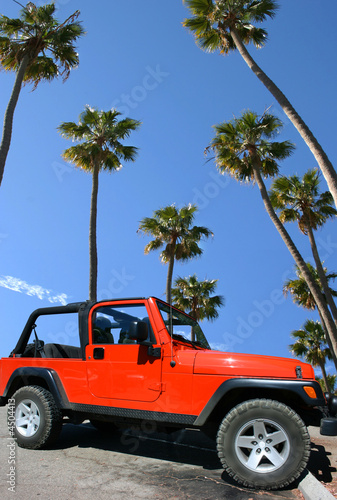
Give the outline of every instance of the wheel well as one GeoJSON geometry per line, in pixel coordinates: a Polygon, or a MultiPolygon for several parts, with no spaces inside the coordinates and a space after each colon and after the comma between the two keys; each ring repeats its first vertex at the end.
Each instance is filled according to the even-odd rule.
{"type": "Polygon", "coordinates": [[[248,388],[236,388],[231,390],[226,393],[212,411],[209,416],[204,428],[217,429],[223,419],[230,410],[237,405],[245,401],[255,399],[269,399],[278,401],[287,405],[300,415],[306,425],[318,425],[314,422],[319,422],[320,412],[316,409],[310,408],[300,399],[298,395],[291,391],[280,389],[271,390],[268,388],[248,388]]]}
{"type": "Polygon", "coordinates": [[[31,375],[26,375],[28,376],[20,377],[16,377],[13,381],[9,389],[7,394],[7,398],[11,398],[16,391],[22,387],[27,386],[36,385],[34,386],[39,386],[47,390],[50,390],[47,383],[42,377],[31,375]]]}

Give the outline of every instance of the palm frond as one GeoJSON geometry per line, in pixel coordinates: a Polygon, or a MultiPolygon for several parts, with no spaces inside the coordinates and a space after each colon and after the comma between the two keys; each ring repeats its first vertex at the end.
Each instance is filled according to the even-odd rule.
{"type": "Polygon", "coordinates": [[[137,129],[140,125],[139,121],[129,119],[118,120],[120,113],[116,110],[100,111],[87,105],[79,117],[79,122],[64,122],[57,129],[63,137],[78,142],[83,146],[77,150],[83,152],[84,158],[80,158],[79,154],[71,161],[81,167],[85,164],[85,169],[89,169],[88,164],[87,157],[90,153],[93,162],[99,166],[99,170],[114,171],[119,170],[122,166],[122,162],[135,161],[136,156],[138,151],[136,147],[123,145],[121,141],[133,131],[137,129]]]}
{"type": "Polygon", "coordinates": [[[77,11],[61,24],[54,16],[55,10],[55,4],[49,4],[39,7],[30,2],[21,11],[21,19],[11,19],[5,16],[0,16],[0,61],[3,68],[7,70],[17,71],[23,58],[27,57],[28,63],[23,81],[33,83],[35,88],[41,80],[49,81],[59,76],[65,80],[69,77],[70,71],[78,65],[79,61],[75,46],[76,41],[85,33],[81,23],[77,19],[80,11],[77,11]]]}
{"type": "Polygon", "coordinates": [[[326,360],[332,358],[330,350],[326,345],[325,333],[319,321],[307,320],[302,329],[291,332],[291,336],[295,339],[295,343],[288,346],[295,356],[304,357],[306,361],[310,363],[314,366],[321,366],[325,364],[326,360]]]}
{"type": "MultiPolygon", "coordinates": [[[[291,294],[294,303],[300,306],[310,310],[316,309],[316,304],[313,296],[299,268],[295,265],[296,278],[292,278],[285,281],[283,289],[283,293],[286,295],[291,294]]],[[[316,284],[320,288],[323,295],[325,297],[319,277],[317,270],[307,261],[306,265],[316,284]]],[[[332,272],[329,273],[326,267],[322,267],[328,283],[332,281],[337,277],[337,273],[332,272]]],[[[337,297],[337,291],[330,286],[329,287],[329,291],[333,297],[337,297]]]]}
{"type": "Polygon", "coordinates": [[[265,29],[255,26],[254,23],[259,23],[263,22],[268,18],[273,18],[278,7],[277,3],[271,0],[255,0],[251,1],[235,0],[184,0],[184,3],[190,11],[191,17],[184,20],[183,25],[195,35],[196,43],[204,50],[208,52],[219,50],[221,54],[226,54],[236,49],[231,33],[234,29],[244,44],[253,43],[258,49],[266,43],[268,35],[265,29]]]}
{"type": "Polygon", "coordinates": [[[270,193],[270,199],[275,209],[280,211],[280,218],[282,222],[297,221],[300,229],[304,234],[308,234],[308,228],[310,227],[315,230],[323,225],[328,219],[337,215],[337,210],[333,207],[334,202],[330,192],[319,193],[319,175],[316,169],[310,169],[304,174],[302,179],[295,175],[289,177],[283,176],[274,181],[270,193]],[[289,216],[292,212],[292,217],[289,216]]]}
{"type": "Polygon", "coordinates": [[[276,117],[268,113],[264,113],[261,117],[251,110],[245,110],[240,117],[214,126],[216,134],[211,143],[210,148],[215,154],[215,161],[218,168],[221,172],[227,172],[239,181],[243,181],[250,182],[254,181],[254,167],[258,167],[263,177],[273,177],[278,174],[279,168],[279,162],[291,155],[294,149],[294,145],[288,141],[278,142],[272,140],[282,127],[282,122],[276,117]]]}
{"type": "Polygon", "coordinates": [[[160,248],[165,245],[165,247],[161,253],[160,258],[163,263],[168,263],[173,259],[175,260],[186,261],[201,255],[203,251],[198,245],[202,238],[207,238],[213,234],[209,229],[202,226],[193,226],[194,217],[198,206],[190,204],[179,209],[174,205],[169,205],[154,211],[153,217],[146,217],[141,220],[139,226],[139,231],[147,235],[154,237],[154,240],[146,245],[146,252],[160,248]]]}
{"type": "Polygon", "coordinates": [[[195,275],[186,278],[179,277],[175,280],[174,287],[172,290],[172,294],[174,305],[186,312],[199,321],[206,319],[212,321],[218,317],[218,309],[224,305],[224,298],[221,296],[211,296],[216,287],[217,280],[210,280],[198,281],[197,276],[195,275]]]}

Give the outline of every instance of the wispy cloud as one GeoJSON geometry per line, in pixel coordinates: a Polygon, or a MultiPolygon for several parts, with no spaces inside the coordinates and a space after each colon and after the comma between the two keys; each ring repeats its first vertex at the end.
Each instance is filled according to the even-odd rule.
{"type": "Polygon", "coordinates": [[[0,286],[21,293],[31,296],[35,296],[42,300],[47,300],[51,303],[60,303],[66,306],[68,297],[65,293],[58,294],[50,290],[44,288],[39,285],[31,285],[20,279],[10,276],[6,276],[0,275],[0,286]]]}

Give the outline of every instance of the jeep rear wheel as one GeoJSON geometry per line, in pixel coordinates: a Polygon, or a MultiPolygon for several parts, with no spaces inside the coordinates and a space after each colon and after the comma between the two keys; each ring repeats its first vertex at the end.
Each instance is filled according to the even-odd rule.
{"type": "Polygon", "coordinates": [[[13,396],[15,403],[15,426],[10,429],[16,439],[19,446],[24,448],[35,449],[39,449],[49,445],[56,440],[61,430],[62,424],[62,415],[60,411],[57,407],[53,397],[49,391],[39,386],[27,386],[19,389],[13,396]]]}
{"type": "Polygon", "coordinates": [[[306,426],[299,416],[290,408],[282,403],[273,400],[257,399],[241,403],[230,411],[220,425],[217,437],[217,447],[219,457],[226,472],[238,482],[247,487],[270,489],[275,489],[287,486],[299,476],[306,466],[310,453],[310,438],[306,426]]]}

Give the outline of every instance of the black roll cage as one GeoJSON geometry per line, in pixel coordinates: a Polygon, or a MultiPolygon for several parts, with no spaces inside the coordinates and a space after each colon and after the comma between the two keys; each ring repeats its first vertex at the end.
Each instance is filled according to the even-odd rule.
{"type": "Polygon", "coordinates": [[[92,301],[78,302],[72,303],[62,306],[55,306],[37,309],[33,311],[29,317],[17,343],[15,347],[10,354],[10,357],[22,355],[26,348],[28,341],[37,319],[40,316],[59,314],[65,314],[78,313],[78,324],[82,359],[85,360],[85,351],[86,347],[89,343],[88,330],[88,321],[89,313],[92,307],[97,304],[109,302],[116,302],[128,300],[147,300],[143,297],[138,297],[134,298],[124,298],[112,299],[96,302],[92,301]]]}
{"type": "Polygon", "coordinates": [[[22,355],[27,345],[28,341],[37,319],[40,316],[59,314],[79,313],[79,330],[81,346],[82,359],[85,359],[85,347],[86,343],[82,343],[83,327],[82,323],[88,315],[84,313],[89,311],[93,304],[93,302],[88,301],[84,302],[71,303],[64,306],[56,306],[37,309],[31,313],[19,339],[15,347],[9,356],[18,355],[22,355]]]}

